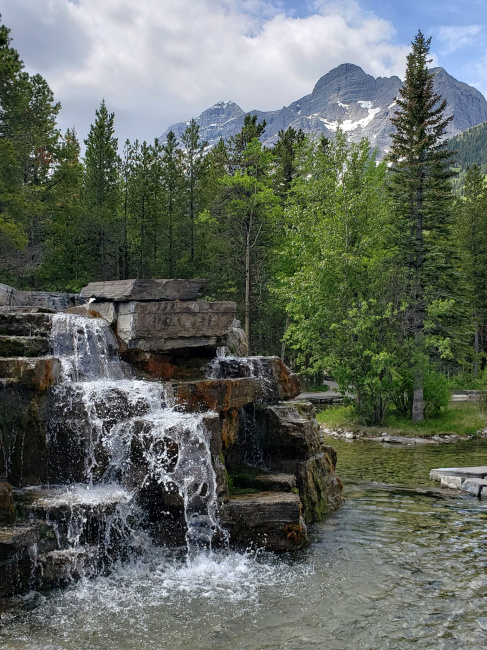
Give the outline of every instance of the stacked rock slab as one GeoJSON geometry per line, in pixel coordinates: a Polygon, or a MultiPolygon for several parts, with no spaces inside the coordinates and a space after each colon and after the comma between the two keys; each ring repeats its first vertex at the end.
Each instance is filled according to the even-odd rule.
{"type": "Polygon", "coordinates": [[[101,315],[112,324],[119,340],[123,358],[134,365],[147,376],[154,379],[186,379],[203,376],[208,360],[215,356],[215,350],[232,342],[236,353],[242,352],[242,333],[236,317],[236,303],[225,301],[210,302],[196,299],[205,280],[140,279],[136,280],[91,283],[81,290],[81,297],[89,301],[84,310],[101,315]]]}

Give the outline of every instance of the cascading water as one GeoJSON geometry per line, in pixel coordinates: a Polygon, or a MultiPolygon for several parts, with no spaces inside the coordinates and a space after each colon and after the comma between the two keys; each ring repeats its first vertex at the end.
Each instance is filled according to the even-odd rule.
{"type": "MultiPolygon", "coordinates": [[[[59,312],[53,316],[52,333],[53,354],[62,362],[62,381],[54,388],[55,400],[54,415],[50,423],[50,464],[51,482],[73,484],[72,490],[96,491],[103,497],[103,491],[127,490],[134,498],[123,500],[133,519],[139,519],[138,505],[143,499],[144,489],[177,496],[182,504],[186,529],[186,541],[189,552],[211,547],[213,541],[222,535],[218,522],[215,474],[211,463],[210,435],[204,421],[209,414],[187,414],[176,411],[171,385],[133,379],[127,366],[120,361],[116,339],[105,321],[59,312]]],[[[163,518],[168,513],[161,507],[158,517],[163,518]]]]}

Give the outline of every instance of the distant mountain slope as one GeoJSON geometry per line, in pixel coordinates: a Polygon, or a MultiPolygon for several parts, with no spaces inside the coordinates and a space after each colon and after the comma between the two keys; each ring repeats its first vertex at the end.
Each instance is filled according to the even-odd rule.
{"type": "Polygon", "coordinates": [[[455,157],[458,167],[465,169],[475,163],[483,169],[484,173],[487,173],[487,121],[479,124],[451,138],[448,142],[448,148],[453,151],[457,151],[455,157]]]}
{"type": "MultiPolygon", "coordinates": [[[[346,63],[330,71],[319,80],[310,94],[279,110],[273,111],[251,110],[250,114],[258,116],[259,121],[265,119],[267,124],[263,139],[266,146],[276,142],[278,132],[291,126],[296,129],[301,128],[305,133],[322,134],[331,138],[340,124],[351,141],[357,142],[363,137],[367,137],[373,145],[378,147],[381,157],[389,150],[392,127],[390,120],[395,111],[395,100],[402,83],[398,77],[376,78],[367,74],[358,66],[346,63]]],[[[487,119],[487,101],[479,91],[453,78],[442,68],[434,68],[435,78],[435,90],[448,101],[448,114],[454,114],[454,119],[450,126],[449,135],[453,136],[487,119]]],[[[201,128],[201,136],[213,147],[221,137],[227,139],[238,132],[243,125],[245,113],[238,105],[230,101],[218,103],[203,112],[196,120],[201,128]]],[[[163,142],[171,129],[179,139],[189,122],[181,122],[170,126],[160,138],[163,142]]]]}

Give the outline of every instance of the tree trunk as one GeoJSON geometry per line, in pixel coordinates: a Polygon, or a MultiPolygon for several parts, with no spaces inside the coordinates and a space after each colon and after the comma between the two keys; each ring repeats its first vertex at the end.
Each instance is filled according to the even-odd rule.
{"type": "Polygon", "coordinates": [[[478,377],[478,366],[479,344],[479,326],[477,321],[475,324],[475,329],[474,350],[475,355],[474,360],[474,377],[478,377]]]}
{"type": "Polygon", "coordinates": [[[245,278],[245,332],[249,346],[249,354],[250,352],[250,289],[251,285],[250,278],[250,256],[251,246],[250,241],[252,221],[251,215],[247,224],[246,243],[245,278]]]}
{"type": "Polygon", "coordinates": [[[423,375],[422,371],[418,368],[415,369],[413,384],[413,400],[411,412],[412,422],[419,422],[423,421],[424,417],[423,383],[423,375]]]}
{"type": "MultiPolygon", "coordinates": [[[[286,342],[284,338],[282,339],[281,350],[281,358],[284,362],[285,358],[286,346],[286,342]]],[[[284,334],[285,334],[289,326],[289,317],[287,314],[286,319],[285,327],[284,334]]]]}

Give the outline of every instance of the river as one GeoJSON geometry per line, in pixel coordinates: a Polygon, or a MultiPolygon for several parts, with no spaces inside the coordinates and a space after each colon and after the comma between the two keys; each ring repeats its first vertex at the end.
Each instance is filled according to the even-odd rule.
{"type": "Polygon", "coordinates": [[[428,475],[432,467],[478,464],[487,464],[487,441],[463,442],[451,446],[383,447],[377,443],[333,441],[339,457],[337,473],[345,482],[345,503],[337,513],[313,528],[313,542],[308,549],[294,556],[275,556],[264,553],[225,553],[201,555],[188,562],[161,549],[149,548],[139,559],[114,569],[109,575],[79,582],[70,588],[46,594],[30,594],[20,607],[2,615],[0,633],[0,649],[87,650],[235,649],[258,650],[348,649],[483,648],[487,642],[487,503],[465,496],[440,497],[433,491],[420,494],[413,489],[399,489],[397,485],[413,488],[431,486],[428,475]]]}

